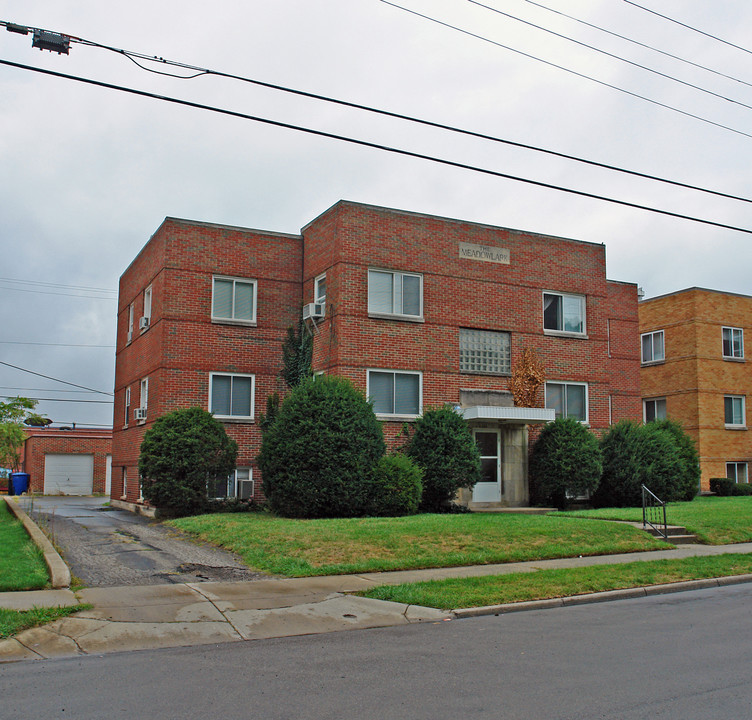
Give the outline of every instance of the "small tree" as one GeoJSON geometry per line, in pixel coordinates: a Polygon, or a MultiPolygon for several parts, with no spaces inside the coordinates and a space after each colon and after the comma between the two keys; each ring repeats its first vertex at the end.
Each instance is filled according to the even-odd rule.
{"type": "Polygon", "coordinates": [[[198,407],[185,409],[178,409],[157,419],[154,424],[144,435],[139,460],[139,472],[142,478],[142,495],[149,503],[170,514],[183,515],[197,513],[206,509],[208,500],[207,489],[219,478],[226,478],[235,468],[238,444],[227,436],[223,425],[207,411],[198,407]]]}
{"type": "Polygon", "coordinates": [[[440,512],[446,509],[460,488],[472,488],[481,478],[481,467],[479,451],[467,423],[450,407],[426,411],[416,422],[404,450],[423,470],[423,492],[419,509],[428,512],[440,512]]]}
{"type": "Polygon", "coordinates": [[[603,455],[603,472],[600,484],[592,500],[598,506],[637,507],[641,505],[641,489],[642,483],[663,501],[680,500],[679,481],[684,468],[679,451],[671,435],[650,423],[646,425],[628,420],[622,420],[610,428],[601,439],[601,448],[603,455]]]}
{"type": "Polygon", "coordinates": [[[313,346],[313,338],[306,328],[304,323],[300,321],[296,329],[291,325],[287,330],[287,335],[282,347],[283,359],[283,366],[280,373],[289,388],[293,388],[311,377],[311,370],[313,346]]]}
{"type": "Polygon", "coordinates": [[[510,389],[512,393],[515,407],[536,407],[538,403],[538,390],[545,382],[545,369],[534,349],[524,348],[519,359],[513,368],[510,380],[510,389]]]}
{"type": "Polygon", "coordinates": [[[386,450],[380,425],[364,395],[345,378],[325,376],[308,380],[295,387],[282,403],[275,419],[262,436],[262,445],[258,460],[262,474],[264,493],[272,510],[284,516],[305,518],[359,516],[367,512],[373,467],[386,450]]]}
{"type": "Polygon", "coordinates": [[[371,496],[368,506],[367,514],[378,516],[398,516],[415,514],[418,509],[422,493],[422,480],[423,470],[409,457],[400,453],[381,456],[374,469],[370,494],[371,496]]]}
{"type": "Polygon", "coordinates": [[[14,472],[18,470],[20,459],[20,451],[24,444],[26,436],[23,431],[23,422],[28,410],[34,410],[38,402],[27,398],[17,397],[10,399],[6,402],[0,402],[0,467],[8,467],[14,472]]]}

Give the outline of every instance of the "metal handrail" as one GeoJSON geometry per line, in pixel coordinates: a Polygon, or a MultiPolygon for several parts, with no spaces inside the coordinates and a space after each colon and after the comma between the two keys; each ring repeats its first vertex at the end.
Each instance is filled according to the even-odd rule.
{"type": "Polygon", "coordinates": [[[668,541],[668,536],[666,512],[666,502],[661,500],[642,483],[642,499],[643,521],[643,528],[649,526],[659,534],[664,540],[668,541]]]}

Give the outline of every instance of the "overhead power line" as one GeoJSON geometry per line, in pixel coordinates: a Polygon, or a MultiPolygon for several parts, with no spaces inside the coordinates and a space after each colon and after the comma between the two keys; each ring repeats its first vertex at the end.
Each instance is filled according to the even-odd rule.
{"type": "Polygon", "coordinates": [[[380,0],[382,3],[442,26],[488,43],[576,76],[596,83],[633,97],[682,115],[731,132],[747,137],[752,139],[752,134],[743,131],[732,127],[653,99],[618,86],[566,67],[504,44],[481,35],[464,29],[452,24],[394,3],[389,0],[380,0]]]}
{"type": "MultiPolygon", "coordinates": [[[[187,64],[181,62],[120,49],[78,38],[71,38],[76,42],[113,52],[124,56],[137,64],[140,68],[151,72],[155,71],[137,62],[135,58],[141,60],[179,68],[190,71],[192,75],[186,76],[163,72],[157,73],[179,79],[191,79],[206,75],[227,78],[286,93],[418,124],[526,150],[537,152],[628,175],[747,203],[752,203],[751,199],[678,181],[620,167],[524,143],[514,141],[404,114],[275,84],[247,77],[187,64]]],[[[9,24],[1,21],[0,25],[9,24]]]]}
{"type": "Polygon", "coordinates": [[[88,390],[72,390],[48,388],[35,388],[11,386],[0,386],[0,390],[30,391],[33,392],[44,392],[46,393],[51,392],[60,393],[81,394],[95,392],[88,390]]]}
{"type": "Polygon", "coordinates": [[[25,280],[14,278],[10,278],[0,277],[0,281],[21,284],[42,286],[67,289],[71,289],[102,292],[109,293],[116,293],[116,290],[109,288],[99,288],[83,286],[70,285],[31,280],[25,280]]]}
{"type": "Polygon", "coordinates": [[[752,54],[752,50],[735,44],[731,42],[687,24],[651,9],[638,4],[629,0],[623,0],[628,4],[669,21],[690,30],[749,54],[752,54]]]}
{"type": "Polygon", "coordinates": [[[752,234],[752,230],[715,221],[700,218],[614,198],[556,185],[455,161],[350,137],[327,132],[195,102],[162,95],[105,82],[31,66],[0,59],[0,64],[39,73],[140,96],[253,121],[272,126],[287,129],[405,156],[429,161],[448,166],[524,183],[534,186],[597,200],[721,228],[752,234]]]}
{"type": "MultiPolygon", "coordinates": [[[[80,403],[93,404],[113,404],[112,400],[107,401],[99,400],[83,400],[59,398],[28,397],[28,399],[32,400],[50,402],[80,403]]],[[[14,396],[2,396],[7,399],[14,396]]]]}
{"type": "Polygon", "coordinates": [[[550,7],[534,0],[522,0],[530,4],[588,27],[638,46],[647,49],[683,63],[733,81],[752,87],[752,83],[714,69],[680,56],[671,53],[651,45],[607,29],[595,24],[586,21],[550,7]]]}
{"type": "Polygon", "coordinates": [[[89,391],[99,394],[111,396],[115,394],[90,388],[86,386],[80,385],[56,378],[18,366],[2,361],[0,361],[0,365],[6,366],[23,372],[55,381],[67,385],[89,391]]]}
{"type": "Polygon", "coordinates": [[[78,344],[54,343],[34,342],[12,341],[0,341],[0,344],[10,344],[19,345],[40,346],[63,347],[88,348],[103,348],[112,349],[116,347],[115,345],[78,344]]]}
{"type": "Polygon", "coordinates": [[[752,106],[724,95],[680,79],[668,74],[650,67],[623,57],[542,26],[523,19],[511,14],[475,0],[467,0],[467,2],[523,24],[603,55],[671,81],[745,108],[752,110],[752,106]]]}

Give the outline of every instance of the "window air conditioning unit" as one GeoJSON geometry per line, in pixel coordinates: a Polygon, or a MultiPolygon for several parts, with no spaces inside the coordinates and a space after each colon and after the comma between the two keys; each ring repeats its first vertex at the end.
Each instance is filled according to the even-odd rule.
{"type": "Polygon", "coordinates": [[[325,303],[309,303],[303,306],[303,314],[302,316],[304,321],[310,319],[322,319],[325,315],[325,303]]]}
{"type": "Polygon", "coordinates": [[[237,497],[244,500],[252,498],[254,493],[254,480],[239,480],[237,483],[237,497]]]}
{"type": "Polygon", "coordinates": [[[145,421],[147,418],[147,408],[135,408],[134,411],[134,416],[136,421],[145,421]]]}
{"type": "Polygon", "coordinates": [[[150,318],[146,316],[144,316],[139,319],[139,329],[143,330],[149,327],[150,322],[150,318]]]}

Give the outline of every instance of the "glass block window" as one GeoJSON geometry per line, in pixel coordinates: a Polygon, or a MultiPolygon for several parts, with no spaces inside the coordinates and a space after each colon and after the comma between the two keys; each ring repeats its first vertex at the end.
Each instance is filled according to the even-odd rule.
{"type": "Polygon", "coordinates": [[[460,372],[467,372],[493,374],[507,374],[511,373],[510,333],[460,328],[460,372]]]}

